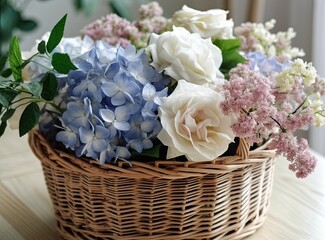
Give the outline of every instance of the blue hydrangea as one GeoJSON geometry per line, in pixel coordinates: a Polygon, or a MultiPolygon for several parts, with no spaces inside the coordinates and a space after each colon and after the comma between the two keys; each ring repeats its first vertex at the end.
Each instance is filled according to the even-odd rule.
{"type": "Polygon", "coordinates": [[[134,151],[141,153],[145,149],[153,148],[153,141],[161,129],[161,125],[158,116],[158,108],[163,98],[167,96],[167,84],[169,80],[150,66],[148,58],[142,49],[138,51],[132,45],[126,48],[111,46],[103,41],[99,41],[90,50],[74,60],[74,62],[78,69],[69,73],[66,83],[65,96],[61,97],[66,101],[66,108],[60,119],[59,131],[56,136],[56,140],[63,143],[66,147],[75,151],[77,156],[85,156],[98,159],[100,163],[115,161],[119,159],[129,159],[134,151]]]}
{"type": "Polygon", "coordinates": [[[274,74],[281,72],[285,69],[289,67],[290,65],[289,61],[281,62],[275,57],[270,57],[260,52],[250,52],[245,55],[249,60],[249,63],[248,63],[251,69],[261,73],[262,74],[268,77],[274,74]]]}

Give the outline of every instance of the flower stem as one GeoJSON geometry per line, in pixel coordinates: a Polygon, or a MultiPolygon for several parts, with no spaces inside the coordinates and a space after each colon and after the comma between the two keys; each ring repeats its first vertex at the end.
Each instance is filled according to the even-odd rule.
{"type": "Polygon", "coordinates": [[[270,116],[270,117],[280,128],[283,133],[286,133],[286,129],[282,127],[280,123],[274,118],[270,116]]]}
{"type": "Polygon", "coordinates": [[[308,95],[301,104],[291,113],[293,115],[294,114],[304,105],[308,98],[308,95]]]}

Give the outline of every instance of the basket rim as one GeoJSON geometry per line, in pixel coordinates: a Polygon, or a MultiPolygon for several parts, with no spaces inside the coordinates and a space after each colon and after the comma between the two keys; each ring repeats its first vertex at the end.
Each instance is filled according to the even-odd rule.
{"type": "Polygon", "coordinates": [[[200,162],[190,161],[185,162],[165,160],[159,160],[148,162],[131,161],[132,166],[120,160],[116,166],[108,163],[101,164],[96,160],[91,160],[84,158],[79,158],[67,152],[52,148],[40,131],[33,129],[28,135],[28,142],[33,152],[42,163],[61,170],[59,171],[68,172],[73,171],[92,176],[115,177],[140,178],[151,178],[155,177],[169,179],[176,179],[190,177],[197,177],[204,176],[208,174],[214,174],[230,172],[263,162],[275,157],[275,150],[266,150],[269,141],[257,148],[251,151],[246,151],[244,158],[237,149],[237,155],[219,157],[211,161],[204,161],[200,162]]]}

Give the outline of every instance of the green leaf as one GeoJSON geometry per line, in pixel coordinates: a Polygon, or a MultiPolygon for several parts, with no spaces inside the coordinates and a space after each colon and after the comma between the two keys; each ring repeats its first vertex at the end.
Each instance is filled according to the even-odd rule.
{"type": "Polygon", "coordinates": [[[78,11],[83,9],[82,0],[74,0],[73,5],[74,3],[74,7],[77,9],[75,10],[79,10],[78,11]]]}
{"type": "Polygon", "coordinates": [[[21,116],[19,123],[19,135],[20,137],[23,136],[30,131],[33,127],[37,125],[39,121],[40,111],[39,106],[34,102],[32,102],[26,107],[21,116]]]}
{"type": "Polygon", "coordinates": [[[235,50],[230,50],[232,51],[228,51],[223,57],[223,62],[221,66],[221,68],[225,68],[230,70],[231,69],[237,66],[237,64],[242,63],[243,63],[247,60],[235,50]]]}
{"type": "Polygon", "coordinates": [[[0,137],[3,135],[5,130],[7,126],[7,122],[5,121],[3,122],[1,122],[0,129],[0,137]]]}
{"type": "Polygon", "coordinates": [[[17,93],[14,93],[7,90],[0,90],[0,104],[5,107],[8,107],[17,95],[17,93]]]}
{"type": "Polygon", "coordinates": [[[138,0],[134,1],[128,0],[110,0],[108,3],[113,13],[115,13],[123,18],[125,18],[130,21],[132,21],[136,19],[137,17],[130,9],[136,8],[137,9],[141,6],[139,5],[147,4],[151,1],[147,0],[138,0]]]}
{"type": "Polygon", "coordinates": [[[7,110],[3,115],[1,118],[1,121],[5,121],[4,122],[11,118],[15,112],[15,109],[7,109],[7,110]]]}
{"type": "Polygon", "coordinates": [[[222,39],[218,39],[213,42],[215,45],[219,47],[222,52],[223,61],[221,67],[220,66],[220,71],[227,77],[230,70],[231,69],[235,67],[240,63],[243,63],[247,60],[238,52],[239,46],[240,48],[241,43],[240,39],[225,39],[227,40],[222,39]]]}
{"type": "Polygon", "coordinates": [[[101,0],[74,0],[74,5],[77,10],[82,11],[88,16],[90,16],[94,11],[98,5],[100,1],[101,0]]]}
{"type": "Polygon", "coordinates": [[[1,0],[0,3],[5,2],[7,3],[3,5],[5,6],[0,6],[0,17],[1,15],[0,22],[0,28],[1,32],[0,37],[2,41],[10,41],[13,32],[19,23],[21,18],[21,12],[15,10],[9,2],[1,0]]]}
{"type": "Polygon", "coordinates": [[[38,82],[30,82],[28,83],[22,83],[21,86],[27,89],[31,93],[32,93],[33,96],[40,97],[42,92],[42,85],[38,82]]]}
{"type": "Polygon", "coordinates": [[[48,72],[43,78],[41,81],[43,85],[41,96],[44,100],[49,101],[53,100],[53,99],[56,95],[58,87],[58,83],[56,77],[53,73],[48,72]]]}
{"type": "Polygon", "coordinates": [[[1,73],[4,68],[6,64],[8,57],[8,55],[4,55],[0,57],[0,71],[1,73]]]}
{"type": "Polygon", "coordinates": [[[12,70],[11,69],[8,69],[4,70],[1,74],[2,77],[7,78],[12,75],[12,70]]]}
{"type": "Polygon", "coordinates": [[[46,43],[43,39],[38,45],[38,48],[37,48],[39,52],[39,53],[44,54],[46,51],[46,43]]]}
{"type": "Polygon", "coordinates": [[[20,67],[20,66],[22,63],[21,51],[20,49],[19,42],[17,37],[14,37],[11,42],[10,44],[9,53],[9,61],[13,76],[16,81],[22,81],[22,71],[20,67]]]}
{"type": "Polygon", "coordinates": [[[160,156],[160,151],[162,144],[160,143],[161,144],[154,145],[154,147],[150,149],[146,149],[141,152],[142,153],[135,152],[134,155],[141,156],[146,156],[155,158],[159,158],[160,156]]]}
{"type": "Polygon", "coordinates": [[[241,47],[241,43],[240,39],[236,38],[232,39],[217,39],[213,41],[213,44],[219,47],[222,52],[227,51],[234,50],[236,50],[241,47]]]}
{"type": "Polygon", "coordinates": [[[27,20],[22,19],[18,24],[18,28],[23,31],[29,31],[33,30],[37,27],[37,23],[33,20],[25,19],[27,20]]]}
{"type": "Polygon", "coordinates": [[[58,53],[54,53],[52,57],[52,65],[57,72],[64,74],[68,74],[70,70],[76,70],[77,68],[71,61],[71,60],[68,54],[58,53]]]}
{"type": "Polygon", "coordinates": [[[46,47],[48,52],[51,53],[60,42],[63,36],[65,24],[67,16],[67,14],[65,14],[61,20],[55,25],[50,34],[46,47]]]}

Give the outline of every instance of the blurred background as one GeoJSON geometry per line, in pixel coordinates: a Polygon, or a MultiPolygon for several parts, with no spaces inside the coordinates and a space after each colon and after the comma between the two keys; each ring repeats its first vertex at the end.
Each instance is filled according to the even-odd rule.
{"type": "MultiPolygon", "coordinates": [[[[49,31],[60,18],[67,12],[68,16],[65,32],[65,37],[71,37],[79,35],[81,28],[94,20],[111,12],[117,12],[131,20],[137,18],[137,11],[140,4],[150,2],[147,0],[0,0],[0,45],[1,53],[4,53],[8,47],[8,42],[13,35],[19,36],[22,50],[30,50],[35,44],[35,39],[40,39],[45,32],[49,31]]],[[[260,5],[253,11],[254,15],[254,20],[258,22],[264,22],[274,18],[277,22],[274,32],[279,31],[283,31],[292,26],[297,33],[297,37],[293,41],[294,46],[305,50],[306,54],[304,61],[312,61],[321,76],[325,76],[325,44],[325,0],[215,0],[157,0],[164,10],[164,16],[171,17],[173,13],[178,10],[185,4],[193,8],[200,10],[204,10],[215,8],[231,9],[230,16],[234,20],[235,26],[250,19],[252,12],[252,2],[260,5]]],[[[321,129],[310,129],[306,132],[298,133],[308,138],[312,148],[325,155],[325,128],[321,129]]]]}

